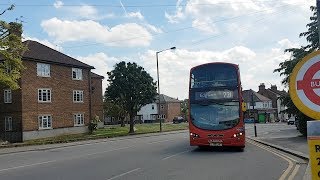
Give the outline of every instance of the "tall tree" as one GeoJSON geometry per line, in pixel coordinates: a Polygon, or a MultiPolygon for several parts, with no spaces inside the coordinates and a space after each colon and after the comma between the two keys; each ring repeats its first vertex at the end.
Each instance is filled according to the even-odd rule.
{"type": "MultiPolygon", "coordinates": [[[[128,113],[121,107],[115,103],[111,100],[110,100],[106,97],[105,96],[103,106],[105,114],[109,117],[113,117],[121,120],[121,127],[123,127],[125,126],[125,122],[124,121],[125,117],[127,117],[128,113]]],[[[105,94],[107,94],[106,92],[105,94]]]]}
{"type": "Polygon", "coordinates": [[[129,133],[134,133],[134,119],[141,107],[154,101],[157,94],[156,89],[156,84],[151,76],[145,71],[143,67],[139,66],[135,63],[128,62],[128,63],[123,61],[117,64],[116,63],[114,70],[108,72],[108,79],[109,85],[106,89],[105,96],[106,98],[112,100],[116,104],[124,108],[128,112],[130,119],[130,128],[129,133]]]}
{"type": "MultiPolygon", "coordinates": [[[[279,68],[275,69],[274,72],[279,72],[280,76],[284,76],[284,78],[281,83],[288,87],[289,81],[289,77],[293,70],[296,64],[300,61],[308,54],[314,51],[319,49],[319,38],[318,29],[317,22],[318,24],[317,15],[317,8],[313,6],[309,7],[313,13],[313,14],[310,18],[311,22],[306,25],[308,31],[300,33],[299,37],[305,37],[308,43],[308,44],[299,48],[293,48],[285,49],[285,53],[289,53],[291,54],[290,58],[279,64],[279,68]]],[[[306,121],[311,118],[306,116],[301,112],[298,109],[294,104],[291,99],[289,95],[286,97],[282,97],[282,103],[288,107],[286,111],[291,114],[293,114],[298,118],[299,124],[299,129],[302,134],[306,135],[306,121]]]]}
{"type": "MultiPolygon", "coordinates": [[[[27,49],[23,44],[21,39],[22,29],[22,24],[13,22],[8,23],[0,19],[0,88],[9,88],[14,90],[19,88],[18,80],[20,79],[21,70],[23,69],[22,61],[21,60],[23,51],[27,49]]],[[[15,7],[12,5],[1,13],[0,16],[8,10],[11,10],[15,7]]]]}

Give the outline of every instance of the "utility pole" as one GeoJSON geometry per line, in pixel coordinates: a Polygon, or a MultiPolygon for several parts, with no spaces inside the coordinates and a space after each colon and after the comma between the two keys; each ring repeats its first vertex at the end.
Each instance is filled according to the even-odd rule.
{"type": "Polygon", "coordinates": [[[255,104],[253,96],[253,90],[251,90],[251,99],[253,110],[254,118],[253,116],[254,124],[254,133],[255,137],[257,137],[257,133],[256,124],[254,108],[255,104]]]}
{"type": "Polygon", "coordinates": [[[320,0],[318,0],[316,1],[317,11],[317,15],[318,29],[318,34],[319,42],[318,40],[319,45],[318,43],[319,47],[320,50],[320,0]]]}

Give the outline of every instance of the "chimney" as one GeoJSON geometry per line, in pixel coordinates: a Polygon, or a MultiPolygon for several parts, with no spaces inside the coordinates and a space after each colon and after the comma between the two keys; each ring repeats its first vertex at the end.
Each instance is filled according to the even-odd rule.
{"type": "Polygon", "coordinates": [[[20,38],[21,40],[22,32],[22,24],[14,22],[10,22],[9,25],[9,34],[13,34],[20,38]]]}
{"type": "Polygon", "coordinates": [[[261,91],[265,90],[265,84],[263,83],[262,82],[259,86],[259,91],[261,91]]]}
{"type": "Polygon", "coordinates": [[[271,85],[271,90],[276,91],[277,91],[277,86],[275,85],[271,85]]]}

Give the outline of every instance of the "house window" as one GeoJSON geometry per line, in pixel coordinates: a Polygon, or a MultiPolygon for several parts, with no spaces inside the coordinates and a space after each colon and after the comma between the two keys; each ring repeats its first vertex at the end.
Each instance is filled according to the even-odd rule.
{"type": "Polygon", "coordinates": [[[154,105],[152,105],[152,110],[154,110],[154,105]]]}
{"type": "Polygon", "coordinates": [[[41,77],[50,77],[50,65],[48,64],[41,63],[37,63],[37,75],[41,77]]]}
{"type": "Polygon", "coordinates": [[[51,129],[52,127],[52,119],[51,115],[42,115],[38,117],[39,125],[39,129],[51,129]]]}
{"type": "Polygon", "coordinates": [[[269,101],[269,108],[272,108],[272,103],[273,102],[269,101]]]}
{"type": "Polygon", "coordinates": [[[74,114],[74,126],[83,126],[84,124],[84,114],[78,113],[80,114],[74,114]]]}
{"type": "Polygon", "coordinates": [[[82,69],[74,68],[72,68],[72,79],[75,80],[82,80],[82,69]]]}
{"type": "Polygon", "coordinates": [[[5,117],[5,131],[12,131],[12,117],[5,117]]]}
{"type": "Polygon", "coordinates": [[[83,91],[81,90],[74,90],[73,93],[73,101],[76,102],[83,102],[83,91]]]}
{"type": "Polygon", "coordinates": [[[12,91],[9,89],[5,90],[4,91],[4,103],[12,103],[12,91]]]}
{"type": "Polygon", "coordinates": [[[38,89],[38,102],[51,102],[51,89],[38,89]]]}

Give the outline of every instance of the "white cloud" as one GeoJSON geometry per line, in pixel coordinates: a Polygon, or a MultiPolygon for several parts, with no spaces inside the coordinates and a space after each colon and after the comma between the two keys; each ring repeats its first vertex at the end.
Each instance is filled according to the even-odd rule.
{"type": "Polygon", "coordinates": [[[138,18],[139,20],[143,20],[144,18],[144,17],[141,13],[140,11],[136,12],[131,12],[127,14],[128,17],[133,18],[138,18]]]}
{"type": "Polygon", "coordinates": [[[63,2],[58,0],[59,1],[55,1],[54,3],[54,7],[58,9],[62,7],[64,4],[63,2]]]}
{"type": "Polygon", "coordinates": [[[48,20],[44,20],[41,24],[41,27],[52,37],[56,39],[56,41],[60,43],[74,41],[82,41],[86,40],[93,41],[109,46],[123,46],[127,47],[144,46],[148,46],[152,38],[151,34],[143,27],[135,23],[120,24],[110,28],[99,23],[91,20],[81,21],[73,21],[61,20],[57,18],[52,18],[48,20]]]}
{"type": "Polygon", "coordinates": [[[185,18],[185,13],[184,15],[183,9],[181,5],[181,4],[183,0],[178,0],[176,4],[176,12],[173,14],[172,15],[166,11],[165,13],[165,17],[167,18],[170,23],[177,23],[181,20],[185,18]]]}
{"type": "Polygon", "coordinates": [[[156,33],[163,33],[162,29],[156,27],[150,24],[146,24],[148,23],[144,24],[145,27],[152,31],[156,33]]]}
{"type": "MultiPolygon", "coordinates": [[[[170,51],[165,51],[159,54],[160,89],[162,93],[166,94],[172,97],[179,97],[180,100],[188,97],[188,90],[189,72],[192,67],[202,64],[213,62],[227,62],[237,64],[239,65],[240,69],[242,84],[244,89],[252,89],[257,91],[259,83],[276,84],[280,90],[284,87],[280,84],[281,78],[278,73],[273,73],[273,70],[277,68],[279,64],[279,60],[283,61],[286,55],[281,52],[274,52],[258,53],[244,46],[235,46],[235,47],[221,51],[207,51],[209,50],[192,51],[184,49],[178,49],[174,52],[170,51]]],[[[149,50],[149,51],[141,55],[139,63],[148,71],[155,80],[157,80],[155,51],[149,50]]]]}
{"type": "Polygon", "coordinates": [[[120,60],[114,57],[109,57],[107,54],[100,52],[101,53],[91,54],[87,56],[79,56],[75,59],[77,59],[96,68],[91,71],[99,75],[104,76],[105,79],[103,81],[103,94],[107,86],[107,72],[113,70],[113,66],[117,63],[121,61],[120,60]]]}
{"type": "MultiPolygon", "coordinates": [[[[266,1],[262,1],[248,0],[243,2],[237,1],[231,2],[227,2],[224,0],[186,0],[186,6],[180,6],[182,1],[179,0],[177,4],[175,12],[171,15],[169,12],[165,12],[165,16],[170,23],[178,23],[182,20],[186,19],[191,21],[193,27],[205,33],[219,32],[217,28],[218,27],[215,22],[224,19],[229,18],[230,20],[226,20],[224,24],[232,23],[232,21],[237,21],[236,26],[242,25],[246,21],[249,25],[258,18],[262,16],[266,16],[272,13],[277,13],[292,10],[295,8],[300,8],[309,9],[304,7],[314,4],[310,1],[304,3],[303,1],[299,0],[281,0],[272,2],[266,1]],[[241,23],[238,22],[237,18],[231,19],[230,18],[241,16],[241,23]],[[200,24],[206,24],[209,26],[197,26],[200,24]]],[[[292,21],[295,21],[295,18],[292,18],[292,21]]],[[[219,28],[223,28],[220,25],[219,28]]]]}
{"type": "Polygon", "coordinates": [[[205,18],[200,20],[198,19],[194,20],[192,23],[192,27],[193,27],[201,31],[205,32],[209,34],[218,34],[219,31],[217,27],[214,23],[212,23],[210,18],[205,18]]]}

